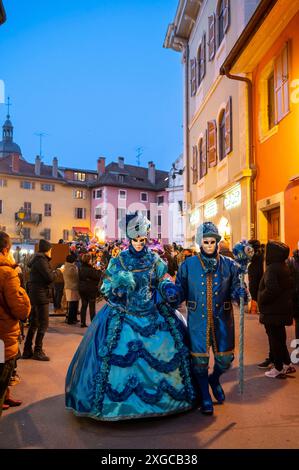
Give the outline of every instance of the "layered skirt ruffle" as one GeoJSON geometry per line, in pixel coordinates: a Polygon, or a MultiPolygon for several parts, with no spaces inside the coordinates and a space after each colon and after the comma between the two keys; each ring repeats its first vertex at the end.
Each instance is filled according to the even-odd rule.
{"type": "Polygon", "coordinates": [[[150,312],[141,316],[133,315],[118,308],[106,304],[93,320],[75,354],[68,371],[66,381],[66,407],[79,416],[85,416],[100,420],[112,421],[166,415],[185,411],[193,407],[195,398],[190,369],[189,349],[185,343],[185,332],[183,324],[169,307],[162,305],[150,312]]]}

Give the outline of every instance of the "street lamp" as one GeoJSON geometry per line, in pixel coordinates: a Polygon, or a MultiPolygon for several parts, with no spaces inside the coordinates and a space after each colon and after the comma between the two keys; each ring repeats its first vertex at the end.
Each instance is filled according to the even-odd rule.
{"type": "Polygon", "coordinates": [[[24,217],[25,219],[26,213],[23,207],[21,207],[17,213],[17,216],[19,220],[23,221],[24,217]]]}
{"type": "Polygon", "coordinates": [[[19,233],[21,245],[23,242],[24,237],[23,234],[23,227],[24,221],[26,214],[26,213],[23,207],[21,207],[17,213],[17,221],[18,219],[17,225],[19,229],[19,233]]]}

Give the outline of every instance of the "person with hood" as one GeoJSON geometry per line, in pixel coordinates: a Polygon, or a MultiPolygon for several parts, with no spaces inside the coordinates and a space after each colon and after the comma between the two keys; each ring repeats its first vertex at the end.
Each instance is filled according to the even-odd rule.
{"type": "Polygon", "coordinates": [[[229,369],[234,358],[235,337],[234,326],[234,320],[232,302],[239,302],[240,296],[246,298],[246,290],[240,287],[239,268],[235,261],[228,257],[218,254],[218,247],[221,237],[216,226],[211,222],[205,222],[197,228],[196,241],[200,247],[200,251],[198,255],[186,259],[179,267],[176,279],[176,285],[180,293],[180,302],[186,301],[188,313],[188,326],[190,341],[192,363],[195,378],[198,385],[202,400],[201,407],[201,412],[206,415],[213,415],[213,404],[209,390],[210,385],[213,394],[218,403],[224,403],[225,395],[219,380],[221,375],[229,369]],[[214,368],[212,373],[208,375],[210,352],[211,347],[214,354],[214,368]]]}
{"type": "Polygon", "coordinates": [[[101,288],[108,302],[95,317],[88,329],[69,367],[66,379],[66,407],[74,412],[77,416],[90,417],[98,420],[111,421],[163,416],[186,411],[194,406],[195,395],[191,375],[189,360],[189,351],[184,342],[185,330],[169,304],[172,300],[176,291],[173,283],[165,278],[167,267],[158,254],[148,249],[147,244],[150,222],[141,214],[128,214],[121,224],[130,240],[129,248],[121,252],[118,257],[111,259],[101,288]]]}
{"type": "Polygon", "coordinates": [[[86,322],[86,318],[87,308],[89,305],[89,313],[91,323],[95,315],[96,301],[100,281],[104,275],[102,271],[92,266],[92,257],[90,253],[82,255],[82,263],[79,269],[79,292],[82,302],[80,315],[81,319],[81,328],[87,327],[86,322]]]}
{"type": "MultiPolygon", "coordinates": [[[[264,255],[262,247],[260,241],[255,239],[249,239],[248,242],[254,250],[254,254],[252,258],[248,267],[248,272],[249,290],[251,298],[251,304],[250,313],[257,314],[257,297],[259,285],[264,271],[264,255]]],[[[269,358],[268,358],[258,366],[262,368],[267,368],[272,361],[269,353],[269,358]]]]}
{"type": "Polygon", "coordinates": [[[293,319],[293,305],[292,301],[294,286],[290,270],[286,262],[289,255],[289,247],[282,242],[270,240],[266,246],[266,268],[259,285],[257,301],[260,313],[260,321],[265,327],[267,335],[269,340],[270,350],[274,363],[274,367],[264,373],[267,378],[284,378],[286,374],[296,372],[295,368],[291,364],[290,357],[286,343],[286,331],[285,326],[292,325],[293,319]]]}
{"type": "Polygon", "coordinates": [[[294,285],[294,298],[293,296],[294,305],[293,314],[295,322],[295,338],[296,338],[298,342],[297,344],[297,348],[299,348],[299,240],[298,243],[298,249],[294,250],[293,252],[293,256],[288,259],[288,265],[291,271],[292,277],[293,275],[294,285]]]}
{"type": "Polygon", "coordinates": [[[4,362],[0,361],[0,417],[2,412],[3,407],[17,406],[22,403],[18,400],[14,400],[10,397],[8,397],[7,393],[9,382],[15,367],[16,356],[18,355],[18,341],[20,333],[20,320],[26,320],[30,312],[30,300],[25,290],[21,287],[19,277],[15,267],[17,266],[10,259],[11,241],[9,235],[0,230],[0,339],[4,344],[4,358],[4,362]]]}
{"type": "Polygon", "coordinates": [[[29,294],[32,305],[32,309],[30,317],[30,323],[25,342],[22,359],[33,359],[41,361],[49,361],[50,359],[43,350],[43,342],[45,334],[48,328],[49,320],[49,308],[50,284],[55,280],[55,274],[50,265],[52,247],[51,243],[44,239],[39,240],[38,252],[27,265],[30,269],[29,294]],[[34,352],[32,346],[35,334],[36,333],[34,352]]]}

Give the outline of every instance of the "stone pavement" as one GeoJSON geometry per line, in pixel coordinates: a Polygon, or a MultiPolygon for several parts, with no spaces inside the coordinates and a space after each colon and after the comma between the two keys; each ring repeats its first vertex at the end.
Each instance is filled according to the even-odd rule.
{"type": "MultiPolygon", "coordinates": [[[[64,408],[64,382],[67,369],[74,353],[81,340],[85,330],[76,325],[67,325],[61,317],[51,318],[50,325],[45,342],[45,349],[52,361],[46,363],[30,360],[20,360],[18,370],[22,382],[12,388],[12,393],[16,398],[24,400],[20,408],[11,408],[3,413],[0,423],[0,449],[131,449],[135,448],[176,449],[192,449],[215,448],[225,449],[242,448],[299,448],[299,367],[295,375],[284,380],[266,378],[263,371],[258,369],[256,364],[265,358],[267,353],[267,339],[263,328],[255,316],[246,315],[245,326],[246,332],[245,343],[246,347],[245,360],[245,388],[243,396],[239,396],[237,383],[238,371],[236,358],[233,368],[222,378],[227,399],[225,405],[215,405],[215,414],[211,417],[203,416],[197,409],[184,414],[164,418],[126,422],[104,423],[85,418],[78,418],[64,408]]],[[[294,326],[288,329],[289,345],[294,336],[294,326]]]]}

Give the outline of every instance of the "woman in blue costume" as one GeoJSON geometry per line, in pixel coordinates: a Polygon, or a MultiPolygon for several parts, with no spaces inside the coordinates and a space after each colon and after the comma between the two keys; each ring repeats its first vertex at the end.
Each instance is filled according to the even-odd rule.
{"type": "Polygon", "coordinates": [[[166,265],[157,254],[149,250],[146,245],[150,223],[140,213],[126,215],[126,232],[130,242],[129,248],[110,261],[102,287],[107,303],[96,316],[87,331],[70,365],[66,380],[66,407],[78,415],[106,421],[111,421],[167,415],[188,410],[193,407],[195,395],[190,372],[189,351],[184,342],[185,331],[182,324],[170,306],[176,299],[176,289],[169,280],[163,279],[167,271],[166,265]]]}

